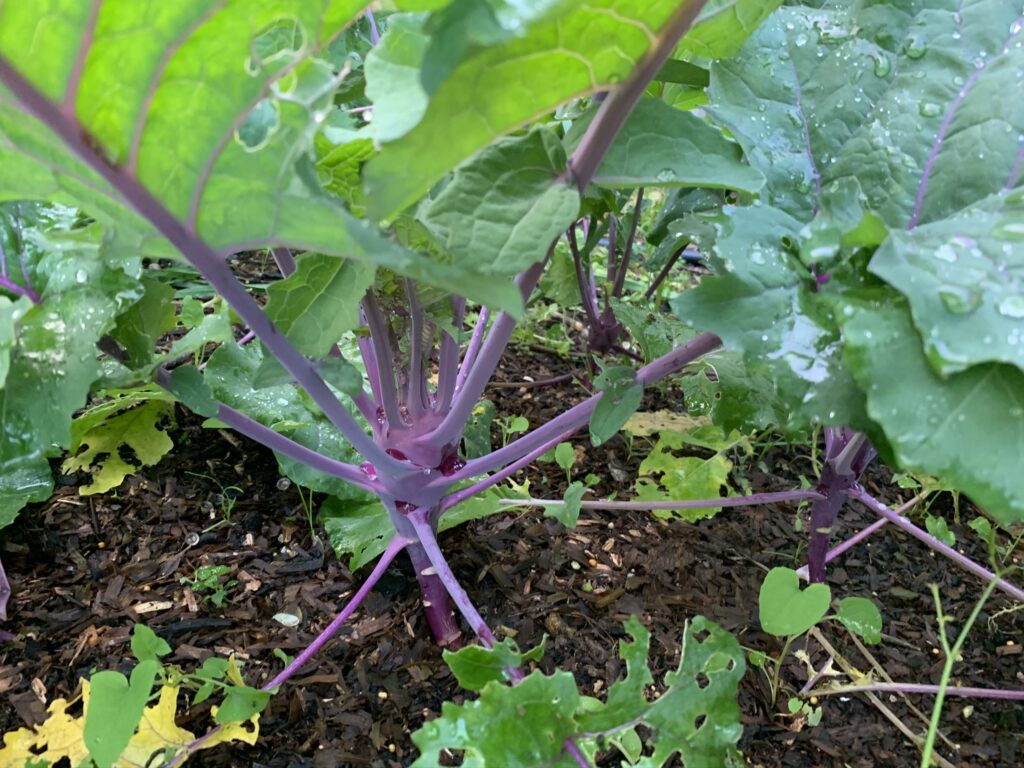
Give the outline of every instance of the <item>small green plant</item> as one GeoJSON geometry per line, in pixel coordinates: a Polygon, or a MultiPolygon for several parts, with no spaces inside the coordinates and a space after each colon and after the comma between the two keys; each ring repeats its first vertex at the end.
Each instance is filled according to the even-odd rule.
{"type": "Polygon", "coordinates": [[[195,570],[194,578],[182,577],[180,583],[188,586],[195,594],[209,593],[202,596],[217,607],[223,606],[229,590],[238,584],[237,580],[220,581],[222,577],[230,573],[231,567],[223,565],[201,566],[195,570]]]}
{"type": "Polygon", "coordinates": [[[52,765],[68,759],[72,764],[111,768],[133,765],[180,765],[194,752],[233,740],[254,744],[258,736],[258,717],[274,692],[247,686],[235,658],[208,658],[196,672],[188,672],[160,660],[173,649],[145,625],[135,625],[131,639],[131,652],[137,662],[129,676],[113,670],[98,671],[82,682],[82,715],[73,718],[68,711],[76,702],[57,698],[49,707],[50,718],[31,729],[23,728],[4,736],[0,750],[0,766],[52,765]],[[176,725],[179,695],[181,690],[192,691],[192,707],[219,693],[220,705],[213,708],[213,721],[220,727],[202,740],[176,725]]]}
{"type": "Polygon", "coordinates": [[[244,491],[236,485],[224,486],[214,478],[205,474],[186,471],[187,474],[207,480],[218,486],[219,491],[208,504],[211,517],[213,517],[213,511],[214,505],[219,506],[222,519],[204,529],[202,533],[207,533],[226,525],[233,525],[233,511],[238,498],[244,491]]]}
{"type": "Polygon", "coordinates": [[[752,665],[761,667],[768,674],[772,701],[777,700],[780,690],[780,679],[782,666],[794,641],[826,618],[838,621],[869,644],[877,644],[881,639],[882,617],[876,605],[870,600],[860,597],[846,597],[840,600],[835,614],[827,616],[832,600],[831,589],[824,583],[811,584],[801,590],[797,571],[784,567],[770,569],[763,582],[759,594],[759,611],[762,630],[769,634],[785,639],[781,652],[774,659],[763,654],[752,659],[752,665]],[[771,674],[766,670],[770,664],[771,674]]]}

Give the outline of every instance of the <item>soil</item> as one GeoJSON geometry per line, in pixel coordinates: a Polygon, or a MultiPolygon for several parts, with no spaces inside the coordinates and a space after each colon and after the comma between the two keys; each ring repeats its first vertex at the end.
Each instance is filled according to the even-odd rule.
{"type": "MultiPolygon", "coordinates": [[[[0,730],[41,722],[47,702],[76,694],[80,678],[100,668],[129,669],[128,638],[133,624],[143,621],[171,644],[170,662],[191,669],[210,655],[235,653],[245,661],[249,683],[261,683],[281,667],[274,648],[295,655],[323,627],[358,582],[342,562],[315,547],[296,488],[283,487],[272,454],[229,433],[204,430],[194,418],[179,412],[173,454],[105,496],[80,497],[76,486],[86,478],[65,476],[51,501],[26,510],[4,534],[0,551],[15,591],[5,628],[16,636],[0,645],[0,730]],[[233,585],[219,608],[181,584],[199,565],[228,565],[233,585]],[[235,487],[229,524],[203,532],[223,517],[225,488],[235,487]],[[300,617],[298,627],[286,628],[272,617],[281,612],[300,617]]],[[[440,539],[456,572],[491,626],[528,647],[551,635],[541,668],[571,670],[585,693],[599,694],[624,671],[615,653],[626,618],[635,613],[652,632],[652,669],[658,681],[677,664],[683,622],[701,613],[732,631],[746,648],[777,654],[782,643],[758,630],[757,593],[765,571],[775,565],[797,566],[806,535],[795,530],[802,517],[794,504],[730,509],[694,524],[630,512],[584,513],[576,530],[567,530],[535,511],[493,517],[458,527],[440,539]]],[[[349,624],[310,667],[269,703],[255,747],[230,745],[197,754],[190,766],[408,766],[417,756],[409,735],[440,710],[441,702],[465,700],[429,636],[410,565],[400,557],[349,624]]],[[[885,637],[868,659],[839,624],[825,623],[821,634],[853,667],[866,672],[875,663],[896,681],[937,683],[942,663],[929,584],[937,583],[956,632],[981,592],[980,582],[890,526],[833,564],[828,577],[835,596],[869,595],[883,607],[885,637]]],[[[865,695],[823,698],[820,726],[784,713],[786,694],[773,706],[766,675],[750,668],[739,691],[745,727],[741,747],[749,765],[768,768],[916,766],[920,752],[865,695]]],[[[951,698],[942,717],[940,751],[953,765],[1010,767],[1024,764],[1024,708],[1008,703],[951,698]]],[[[985,607],[953,674],[958,685],[1024,688],[1024,612],[996,615],[1012,604],[997,594],[985,607]]],[[[649,443],[618,438],[596,449],[579,439],[576,476],[599,475],[598,493],[625,492],[649,443]]],[[[736,470],[755,491],[789,490],[814,473],[806,447],[777,445],[745,460],[736,470]]],[[[503,413],[524,415],[537,426],[579,398],[579,385],[533,388],[496,387],[488,391],[503,413]]],[[[517,382],[566,374],[570,366],[557,356],[523,348],[505,358],[496,381],[517,382]]],[[[931,699],[882,694],[877,701],[913,733],[923,733],[931,699]]],[[[566,477],[549,463],[527,474],[535,496],[561,495],[566,477]]],[[[911,496],[880,466],[866,480],[867,487],[890,505],[911,496]]],[[[955,523],[948,497],[935,508],[949,513],[951,529],[966,552],[984,563],[986,554],[974,533],[955,523]]],[[[808,679],[807,666],[791,653],[781,675],[787,691],[800,689],[808,679]]],[[[648,394],[643,409],[681,408],[681,393],[671,388],[648,394]]],[[[178,724],[200,734],[209,724],[209,703],[185,712],[178,724]]],[[[843,512],[842,528],[847,534],[875,520],[855,504],[843,512]]],[[[800,645],[817,670],[829,659],[818,640],[800,645]]],[[[977,513],[962,499],[963,521],[977,513]]]]}

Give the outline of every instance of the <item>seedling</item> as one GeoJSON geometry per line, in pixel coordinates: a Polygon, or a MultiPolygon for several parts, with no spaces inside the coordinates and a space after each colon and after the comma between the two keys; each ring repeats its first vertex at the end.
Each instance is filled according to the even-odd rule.
{"type": "Polygon", "coordinates": [[[231,566],[217,565],[215,566],[201,566],[196,569],[193,578],[181,577],[180,583],[187,586],[195,593],[201,595],[217,607],[222,607],[227,597],[227,592],[238,584],[237,580],[221,581],[222,577],[231,572],[231,566]]]}

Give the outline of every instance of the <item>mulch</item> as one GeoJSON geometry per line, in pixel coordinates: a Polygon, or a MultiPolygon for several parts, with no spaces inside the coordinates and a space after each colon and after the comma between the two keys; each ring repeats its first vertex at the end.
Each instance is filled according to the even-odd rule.
{"type": "MultiPolygon", "coordinates": [[[[175,649],[167,661],[191,669],[210,655],[238,654],[251,684],[260,684],[281,667],[273,649],[295,655],[325,625],[359,580],[331,552],[321,553],[310,533],[297,491],[281,482],[273,455],[228,433],[204,430],[196,419],[179,412],[174,453],[109,494],[82,498],[76,491],[84,477],[65,477],[51,501],[28,509],[2,535],[0,550],[14,589],[6,627],[16,638],[0,646],[0,730],[41,722],[51,700],[76,694],[80,679],[101,668],[131,669],[127,640],[133,624],[144,621],[175,649]],[[202,565],[229,565],[234,584],[219,608],[180,583],[202,565]],[[230,524],[204,531],[223,517],[225,488],[237,486],[230,524]],[[300,618],[292,629],[272,618],[282,612],[300,618]]],[[[528,647],[550,636],[541,668],[573,671],[583,693],[600,696],[624,670],[615,652],[626,619],[635,613],[652,632],[652,671],[658,681],[677,664],[684,621],[703,614],[736,634],[744,648],[777,654],[782,643],[758,629],[756,595],[768,567],[800,565],[806,521],[794,504],[732,509],[693,524],[634,512],[587,512],[573,531],[531,510],[468,523],[440,538],[451,564],[492,628],[528,647]]],[[[410,565],[400,557],[349,624],[308,669],[270,702],[256,747],[226,745],[194,757],[191,766],[375,766],[407,766],[418,756],[409,736],[445,702],[466,700],[429,636],[410,565]]],[[[942,664],[929,584],[937,583],[955,631],[980,594],[981,583],[898,531],[885,529],[833,565],[828,578],[835,596],[869,595],[883,607],[885,637],[868,651],[896,681],[937,683],[942,664]]],[[[740,745],[749,765],[769,768],[915,766],[920,753],[888,718],[862,695],[824,698],[820,725],[786,714],[785,695],[773,706],[765,674],[750,668],[739,691],[745,731],[740,745]]],[[[1010,703],[951,698],[943,711],[941,754],[955,765],[1009,767],[1024,764],[1024,708],[1010,703]]],[[[1011,604],[998,595],[986,606],[953,673],[956,684],[1024,689],[1024,612],[996,615],[1011,604]]],[[[618,438],[596,449],[580,438],[576,476],[594,473],[602,478],[597,493],[624,492],[649,443],[618,438]]],[[[777,445],[757,453],[736,468],[755,491],[790,490],[813,471],[806,447],[777,445]]],[[[543,423],[578,398],[578,386],[491,389],[500,411],[543,423]]],[[[567,373],[561,358],[521,348],[503,361],[497,380],[517,382],[567,373]]],[[[930,715],[931,699],[883,694],[878,701],[915,734],[926,730],[910,703],[930,715]]],[[[840,625],[826,622],[821,633],[855,668],[866,672],[873,666],[840,625]]],[[[535,496],[561,494],[565,474],[551,463],[528,471],[535,496]]],[[[948,497],[933,509],[946,512],[960,547],[984,563],[986,555],[975,534],[955,521],[948,497]]],[[[868,488],[892,505],[907,497],[880,466],[867,479],[868,488]]],[[[809,678],[806,663],[791,653],[781,676],[787,691],[798,690],[809,678]]],[[[210,722],[208,702],[183,713],[179,725],[201,734],[210,722]]],[[[644,408],[680,407],[681,392],[671,388],[648,394],[644,408]]],[[[875,520],[865,509],[851,507],[844,511],[843,530],[851,532],[875,520]]],[[[814,639],[796,649],[818,670],[829,658],[814,639]]],[[[959,509],[965,524],[977,513],[965,499],[959,509]]]]}

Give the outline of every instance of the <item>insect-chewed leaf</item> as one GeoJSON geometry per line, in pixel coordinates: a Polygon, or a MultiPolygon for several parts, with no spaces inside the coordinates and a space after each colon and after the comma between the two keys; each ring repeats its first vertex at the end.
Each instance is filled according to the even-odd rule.
{"type": "MultiPolygon", "coordinates": [[[[541,764],[570,768],[578,763],[564,750],[567,739],[573,738],[582,753],[591,758],[610,743],[626,755],[639,755],[642,746],[636,733],[607,741],[593,734],[628,729],[641,723],[653,732],[645,765],[654,768],[665,765],[677,752],[686,766],[723,765],[733,756],[741,731],[736,689],[745,669],[742,649],[732,635],[700,616],[685,628],[680,666],[665,677],[666,692],[651,702],[645,692],[654,681],[648,666],[650,634],[634,616],[625,626],[633,641],[620,641],[619,650],[627,669],[626,677],[611,685],[606,702],[579,695],[571,674],[561,671],[547,677],[538,670],[513,687],[499,683],[492,668],[487,675],[493,678],[484,684],[478,700],[461,706],[444,703],[440,717],[424,725],[412,738],[423,753],[413,766],[435,766],[442,749],[464,749],[464,764],[482,768],[529,768],[541,764]]],[[[499,653],[491,659],[502,664],[513,657],[499,653]]]]}

